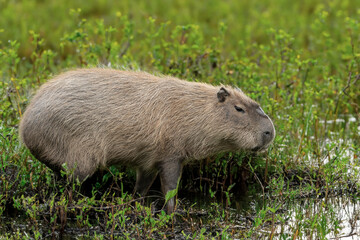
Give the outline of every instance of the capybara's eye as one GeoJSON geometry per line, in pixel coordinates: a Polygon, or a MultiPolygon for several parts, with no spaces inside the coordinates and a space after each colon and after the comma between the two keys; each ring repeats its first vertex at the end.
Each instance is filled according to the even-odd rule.
{"type": "Polygon", "coordinates": [[[245,113],[245,110],[242,108],[235,105],[235,108],[238,112],[245,113]]]}

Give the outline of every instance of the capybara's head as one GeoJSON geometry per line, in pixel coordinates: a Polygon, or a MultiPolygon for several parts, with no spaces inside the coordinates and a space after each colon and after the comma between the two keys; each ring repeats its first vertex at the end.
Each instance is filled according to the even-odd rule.
{"type": "Polygon", "coordinates": [[[236,89],[221,87],[217,94],[219,111],[224,122],[222,125],[225,132],[225,140],[230,146],[231,150],[240,150],[261,151],[266,149],[274,139],[275,135],[275,129],[271,120],[264,112],[258,103],[246,96],[240,89],[236,89]]]}

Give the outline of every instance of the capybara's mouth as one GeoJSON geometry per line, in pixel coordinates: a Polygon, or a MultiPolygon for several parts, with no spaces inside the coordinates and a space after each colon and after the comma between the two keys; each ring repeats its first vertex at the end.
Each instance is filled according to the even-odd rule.
{"type": "Polygon", "coordinates": [[[256,152],[261,151],[263,147],[262,146],[258,146],[250,150],[253,152],[256,152]]]}
{"type": "Polygon", "coordinates": [[[266,152],[268,147],[270,144],[266,144],[268,145],[258,146],[250,150],[253,152],[260,153],[262,153],[266,152]]]}

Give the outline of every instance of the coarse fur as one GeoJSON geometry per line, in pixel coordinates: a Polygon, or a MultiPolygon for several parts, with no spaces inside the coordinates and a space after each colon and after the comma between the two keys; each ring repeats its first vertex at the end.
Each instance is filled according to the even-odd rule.
{"type": "MultiPolygon", "coordinates": [[[[68,168],[74,170],[73,175],[82,180],[100,170],[112,165],[128,165],[137,169],[137,178],[136,189],[144,195],[159,172],[165,195],[168,190],[174,189],[174,181],[180,177],[183,164],[190,160],[201,159],[224,151],[255,150],[265,149],[275,137],[275,129],[270,119],[261,109],[257,103],[249,98],[242,92],[227,86],[218,87],[203,83],[190,82],[167,76],[158,77],[144,72],[137,72],[97,68],[73,70],[59,75],[42,86],[32,100],[24,114],[20,126],[20,137],[34,156],[57,172],[62,168],[62,164],[66,163],[68,168]]],[[[174,207],[172,202],[167,211],[172,212],[174,207]]]]}

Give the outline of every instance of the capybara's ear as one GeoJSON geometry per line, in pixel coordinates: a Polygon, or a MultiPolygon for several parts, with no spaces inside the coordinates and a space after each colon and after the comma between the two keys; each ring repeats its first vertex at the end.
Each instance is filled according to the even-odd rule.
{"type": "Polygon", "coordinates": [[[227,96],[230,96],[229,92],[223,87],[222,86],[217,94],[217,96],[219,100],[219,102],[223,102],[225,101],[227,96]]]}

